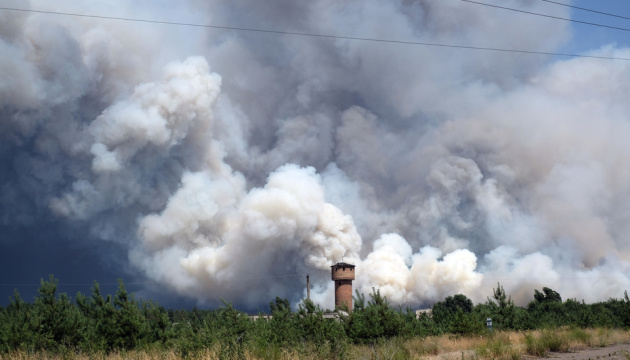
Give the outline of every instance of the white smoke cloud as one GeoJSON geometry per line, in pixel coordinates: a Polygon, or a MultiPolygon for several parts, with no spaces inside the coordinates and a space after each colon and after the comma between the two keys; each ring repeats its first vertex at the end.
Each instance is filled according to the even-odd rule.
{"type": "MultiPolygon", "coordinates": [[[[114,241],[128,250],[128,265],[159,286],[205,303],[224,297],[252,309],[278,295],[297,300],[304,296],[303,274],[313,273],[313,298],[331,308],[333,289],[328,274],[330,264],[342,260],[357,264],[356,289],[367,294],[376,287],[395,304],[421,306],[460,292],[482,302],[499,281],[520,305],[530,301],[534,288],[549,286],[564,296],[593,301],[620,296],[630,283],[630,244],[624,239],[630,228],[630,173],[626,169],[630,157],[628,109],[630,67],[627,62],[580,58],[556,61],[543,56],[440,48],[362,41],[227,31],[31,13],[0,11],[0,153],[6,178],[0,181],[0,222],[34,225],[52,213],[61,227],[79,224],[88,228],[89,241],[114,241]]],[[[463,2],[407,1],[315,1],[305,4],[278,0],[261,3],[216,0],[208,2],[188,1],[169,12],[158,2],[92,2],[77,10],[76,2],[31,1],[28,6],[39,9],[259,28],[483,47],[553,51],[568,40],[571,29],[564,23],[504,12],[463,2]]],[[[592,54],[630,58],[630,50],[606,46],[592,54]]],[[[502,4],[534,11],[546,9],[547,3],[512,1],[502,4]]],[[[557,16],[569,16],[569,9],[557,7],[557,16]]]]}
{"type": "Polygon", "coordinates": [[[209,291],[221,289],[225,296],[244,297],[266,292],[267,288],[265,274],[276,273],[268,277],[281,277],[308,270],[328,270],[332,261],[339,261],[344,258],[358,260],[357,252],[362,244],[351,218],[333,205],[325,202],[319,177],[312,168],[301,168],[295,165],[285,165],[272,174],[263,188],[255,188],[245,192],[241,175],[234,174],[230,177],[214,179],[210,173],[186,173],[182,179],[182,186],[171,198],[162,214],[152,214],[141,219],[139,236],[143,246],[134,252],[132,258],[151,278],[167,284],[181,292],[202,300],[209,291]],[[242,283],[239,287],[229,286],[235,281],[242,283]]]}
{"type": "Polygon", "coordinates": [[[429,246],[422,247],[417,253],[412,253],[412,249],[408,242],[397,234],[386,234],[374,242],[372,251],[365,260],[360,263],[361,275],[357,282],[360,292],[370,293],[372,288],[379,289],[383,295],[395,304],[415,304],[442,300],[446,294],[465,293],[471,294],[479,287],[484,275],[475,271],[477,266],[477,257],[467,249],[460,249],[444,255],[439,249],[429,246]]]}

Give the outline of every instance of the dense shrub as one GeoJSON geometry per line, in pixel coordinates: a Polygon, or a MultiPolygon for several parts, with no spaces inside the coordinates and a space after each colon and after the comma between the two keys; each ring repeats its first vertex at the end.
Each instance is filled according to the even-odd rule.
{"type": "MultiPolygon", "coordinates": [[[[357,292],[353,309],[335,319],[324,316],[324,311],[308,299],[294,308],[287,299],[277,298],[270,305],[270,317],[265,315],[256,321],[227,302],[217,310],[167,310],[152,302],[137,299],[127,292],[122,280],[115,295],[101,295],[99,284],[95,282],[90,297],[78,293],[73,300],[65,294],[58,294],[58,281],[51,276],[47,282],[42,280],[37,296],[32,304],[24,301],[16,291],[7,307],[0,306],[0,355],[18,351],[26,354],[42,351],[64,355],[73,352],[97,354],[143,349],[172,349],[183,357],[195,356],[209,349],[219,349],[216,355],[222,358],[242,358],[246,352],[265,358],[279,358],[288,346],[301,354],[312,353],[314,348],[321,358],[346,358],[349,343],[363,344],[379,351],[395,351],[402,356],[396,341],[412,337],[444,334],[471,335],[485,332],[485,318],[492,318],[495,330],[523,330],[571,326],[570,339],[584,341],[585,333],[580,327],[630,328],[630,301],[626,293],[623,299],[612,299],[589,305],[571,298],[563,302],[560,294],[548,288],[534,291],[534,298],[526,308],[517,307],[499,284],[487,302],[475,306],[464,294],[456,294],[436,303],[431,314],[423,313],[418,316],[412,309],[393,308],[378,289],[373,289],[367,302],[364,295],[357,292]]],[[[553,331],[543,331],[540,336],[528,335],[526,345],[530,354],[537,355],[566,346],[568,338],[556,338],[553,331]]],[[[497,356],[505,350],[502,338],[493,338],[487,345],[488,352],[497,356]]]]}

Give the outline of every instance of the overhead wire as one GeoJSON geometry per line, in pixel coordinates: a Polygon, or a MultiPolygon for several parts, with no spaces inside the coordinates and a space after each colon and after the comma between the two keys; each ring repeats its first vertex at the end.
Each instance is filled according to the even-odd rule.
{"type": "Polygon", "coordinates": [[[602,27],[616,30],[625,31],[630,31],[630,28],[624,28],[602,24],[595,23],[584,21],[567,18],[556,16],[544,14],[518,9],[491,4],[486,3],[477,1],[469,0],[460,0],[460,1],[479,5],[501,9],[543,17],[560,20],[571,22],[584,24],[592,26],[602,27]]]}
{"type": "Polygon", "coordinates": [[[567,7],[580,10],[594,13],[619,18],[626,19],[630,20],[630,17],[599,11],[576,6],[568,4],[561,3],[556,1],[546,0],[539,0],[544,2],[551,3],[567,7]]]}
{"type": "MultiPolygon", "coordinates": [[[[473,46],[402,40],[390,39],[384,39],[313,33],[265,29],[216,25],[191,23],[144,19],[84,14],[65,12],[12,8],[8,7],[0,7],[1,10],[36,13],[57,15],[90,18],[157,24],[176,26],[182,26],[250,32],[271,34],[309,37],[371,42],[384,43],[437,47],[471,50],[538,55],[584,58],[630,61],[630,58],[576,54],[537,51],[473,46]]],[[[475,3],[474,1],[466,0],[460,0],[475,3]]]]}

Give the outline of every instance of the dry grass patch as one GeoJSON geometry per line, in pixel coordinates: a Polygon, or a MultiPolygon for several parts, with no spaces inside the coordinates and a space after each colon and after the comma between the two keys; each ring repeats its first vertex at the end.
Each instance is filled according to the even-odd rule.
{"type": "Polygon", "coordinates": [[[591,346],[596,346],[603,347],[608,346],[613,344],[626,343],[630,342],[630,332],[622,330],[614,329],[605,329],[589,329],[593,333],[591,346]]]}
{"type": "Polygon", "coordinates": [[[527,354],[540,357],[546,356],[548,352],[561,352],[576,351],[596,347],[604,347],[617,344],[626,343],[630,343],[630,332],[618,329],[591,329],[569,328],[562,328],[560,329],[535,331],[529,332],[525,335],[525,346],[527,354]]]}
{"type": "MultiPolygon", "coordinates": [[[[483,359],[516,360],[525,355],[541,357],[547,355],[551,351],[574,351],[626,343],[630,343],[630,332],[622,330],[602,329],[561,328],[553,330],[542,330],[523,332],[496,332],[482,336],[465,337],[449,335],[407,339],[396,338],[380,341],[373,345],[349,345],[347,355],[348,359],[393,359],[478,360],[483,359]]],[[[283,360],[304,359],[308,360],[329,359],[342,354],[314,344],[306,344],[299,348],[268,347],[260,348],[247,348],[228,354],[217,345],[212,348],[189,354],[184,358],[189,360],[227,358],[251,360],[283,360]]],[[[133,351],[116,353],[76,354],[72,352],[68,354],[60,355],[43,352],[32,354],[20,351],[3,355],[1,359],[14,360],[121,360],[125,359],[138,360],[174,360],[185,359],[175,350],[148,349],[143,351],[133,351]]]]}
{"type": "Polygon", "coordinates": [[[475,350],[487,341],[488,336],[477,336],[467,337],[448,335],[443,336],[420,338],[415,338],[404,341],[404,345],[408,350],[411,359],[425,358],[432,359],[463,359],[477,358],[475,350]]]}
{"type": "Polygon", "coordinates": [[[476,348],[476,355],[483,359],[515,360],[520,359],[524,351],[520,343],[520,335],[518,338],[512,333],[496,333],[487,338],[486,342],[476,348]]]}

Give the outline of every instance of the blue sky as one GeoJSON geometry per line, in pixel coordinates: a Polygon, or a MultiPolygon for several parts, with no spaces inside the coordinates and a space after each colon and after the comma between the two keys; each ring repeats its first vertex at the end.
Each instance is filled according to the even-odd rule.
{"type": "MultiPolygon", "coordinates": [[[[582,53],[607,44],[615,44],[620,47],[626,47],[630,45],[630,31],[624,31],[576,23],[572,23],[573,37],[569,43],[565,48],[567,52],[576,53],[582,53]]],[[[625,0],[576,0],[573,4],[574,6],[622,16],[630,17],[630,2],[625,0]]],[[[630,19],[624,19],[580,10],[576,9],[572,9],[572,18],[576,20],[623,28],[630,29],[630,19]]],[[[550,8],[559,5],[549,4],[550,8]]]]}

